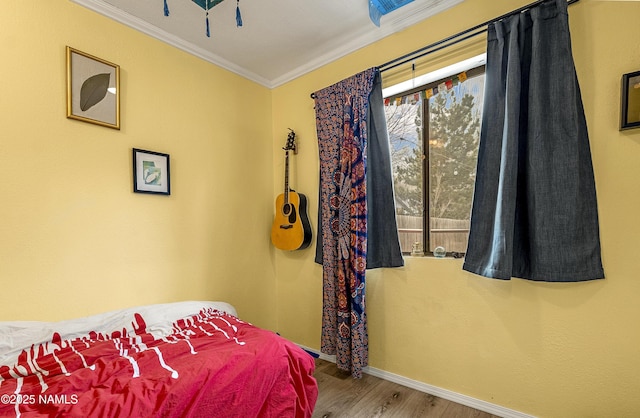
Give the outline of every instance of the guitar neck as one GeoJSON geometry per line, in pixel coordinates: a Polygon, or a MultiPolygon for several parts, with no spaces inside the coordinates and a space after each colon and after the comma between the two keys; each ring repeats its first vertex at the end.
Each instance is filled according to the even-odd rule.
{"type": "Polygon", "coordinates": [[[289,203],[289,154],[289,150],[286,150],[285,155],[285,166],[284,187],[284,203],[287,204],[289,203]]]}

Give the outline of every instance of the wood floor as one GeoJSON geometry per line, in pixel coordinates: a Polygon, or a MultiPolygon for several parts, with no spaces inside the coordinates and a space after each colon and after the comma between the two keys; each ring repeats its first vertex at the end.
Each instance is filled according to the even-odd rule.
{"type": "Polygon", "coordinates": [[[316,371],[314,375],[318,383],[319,389],[319,395],[314,413],[312,418],[363,418],[380,417],[409,418],[499,418],[494,415],[465,406],[366,374],[360,379],[353,379],[350,374],[337,369],[335,364],[321,359],[316,359],[316,371]]]}

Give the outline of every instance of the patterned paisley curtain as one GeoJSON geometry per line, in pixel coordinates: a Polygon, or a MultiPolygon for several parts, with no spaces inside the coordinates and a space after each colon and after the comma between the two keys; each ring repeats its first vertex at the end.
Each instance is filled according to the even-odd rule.
{"type": "Polygon", "coordinates": [[[368,339],[365,306],[365,278],[367,259],[366,141],[367,131],[366,120],[370,96],[378,70],[370,69],[315,93],[316,118],[320,160],[320,191],[318,236],[323,268],[323,315],[321,352],[335,356],[338,368],[351,372],[354,377],[361,377],[362,369],[368,362],[368,339]]]}

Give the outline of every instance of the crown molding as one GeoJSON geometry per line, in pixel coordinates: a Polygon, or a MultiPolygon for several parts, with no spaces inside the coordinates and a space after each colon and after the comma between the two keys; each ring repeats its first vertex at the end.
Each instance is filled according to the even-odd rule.
{"type": "Polygon", "coordinates": [[[131,15],[103,1],[97,0],[69,0],[72,2],[87,8],[100,14],[132,28],[204,60],[264,86],[271,88],[269,80],[245,69],[221,57],[182,39],[155,26],[141,19],[131,15]]]}
{"type": "Polygon", "coordinates": [[[280,86],[299,77],[371,44],[458,4],[465,0],[436,0],[436,5],[431,2],[414,2],[386,15],[382,16],[380,27],[372,31],[368,28],[363,28],[360,33],[350,37],[351,41],[345,43],[342,39],[336,41],[325,46],[326,53],[318,56],[282,75],[270,80],[233,63],[194,44],[186,41],[122,10],[102,0],[69,0],[75,3],[177,48],[270,89],[280,86]]]}
{"type": "Polygon", "coordinates": [[[271,81],[271,88],[277,87],[349,54],[422,21],[462,2],[465,0],[443,0],[435,5],[428,3],[410,3],[402,8],[381,17],[381,26],[373,32],[364,29],[359,35],[354,36],[352,40],[346,43],[341,40],[326,46],[327,53],[321,55],[271,81]]]}

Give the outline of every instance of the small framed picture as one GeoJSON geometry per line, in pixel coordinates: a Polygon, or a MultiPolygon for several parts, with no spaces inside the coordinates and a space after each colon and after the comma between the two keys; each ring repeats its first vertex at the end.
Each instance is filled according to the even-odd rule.
{"type": "Polygon", "coordinates": [[[67,46],[66,51],[67,77],[67,117],[116,129],[120,129],[120,67],[117,65],[67,46]]]}
{"type": "Polygon", "coordinates": [[[630,73],[622,75],[621,104],[621,115],[620,130],[622,130],[640,127],[640,71],[630,73]]]}
{"type": "Polygon", "coordinates": [[[135,193],[148,193],[170,195],[170,156],[167,154],[133,148],[133,184],[135,193]]]}

